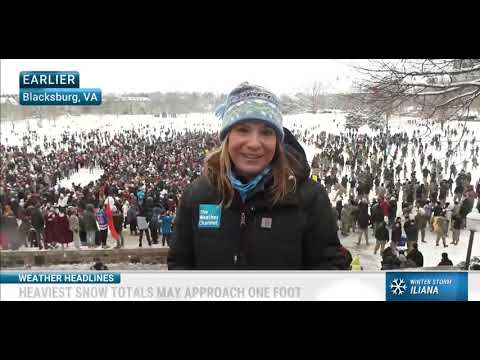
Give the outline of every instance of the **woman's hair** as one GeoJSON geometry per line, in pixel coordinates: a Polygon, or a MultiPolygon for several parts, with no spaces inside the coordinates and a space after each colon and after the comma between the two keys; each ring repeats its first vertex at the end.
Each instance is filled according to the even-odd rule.
{"type": "MultiPolygon", "coordinates": [[[[228,208],[231,204],[234,196],[234,190],[227,175],[232,171],[233,164],[228,151],[228,143],[229,135],[227,135],[223,141],[220,147],[212,151],[206,158],[204,162],[203,174],[208,177],[210,182],[220,195],[220,204],[228,208]]],[[[275,153],[271,163],[273,180],[273,184],[267,191],[273,206],[280,200],[284,199],[288,193],[295,191],[296,185],[296,180],[293,169],[301,166],[298,160],[292,155],[285,151],[284,145],[277,140],[275,153]]]]}

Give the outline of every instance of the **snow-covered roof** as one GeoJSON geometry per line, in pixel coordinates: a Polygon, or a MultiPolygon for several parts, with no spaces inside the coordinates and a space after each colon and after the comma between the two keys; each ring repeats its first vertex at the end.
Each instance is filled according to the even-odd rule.
{"type": "Polygon", "coordinates": [[[129,101],[146,102],[150,102],[151,100],[150,98],[146,97],[120,97],[119,99],[122,101],[129,101]]]}
{"type": "Polygon", "coordinates": [[[5,103],[9,103],[13,105],[18,105],[18,104],[15,98],[7,96],[1,96],[0,99],[0,103],[4,104],[5,103]]]}

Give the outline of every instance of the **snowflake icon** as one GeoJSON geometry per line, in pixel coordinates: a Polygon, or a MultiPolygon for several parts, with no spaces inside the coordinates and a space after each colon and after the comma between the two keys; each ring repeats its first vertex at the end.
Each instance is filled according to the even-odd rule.
{"type": "Polygon", "coordinates": [[[402,279],[395,279],[391,282],[390,287],[390,288],[393,294],[396,295],[402,295],[406,290],[406,285],[404,280],[402,279]]]}

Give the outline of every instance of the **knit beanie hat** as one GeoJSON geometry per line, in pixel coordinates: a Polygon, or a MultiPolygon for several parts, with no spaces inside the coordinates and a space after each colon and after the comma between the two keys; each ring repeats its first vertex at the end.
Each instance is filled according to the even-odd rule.
{"type": "Polygon", "coordinates": [[[220,140],[223,140],[232,127],[239,123],[251,120],[261,121],[274,129],[280,142],[283,142],[284,137],[283,124],[282,126],[283,119],[279,107],[279,101],[273,93],[262,87],[244,82],[231,91],[227,98],[226,102],[218,107],[215,114],[222,119],[222,125],[220,131],[220,140]]]}

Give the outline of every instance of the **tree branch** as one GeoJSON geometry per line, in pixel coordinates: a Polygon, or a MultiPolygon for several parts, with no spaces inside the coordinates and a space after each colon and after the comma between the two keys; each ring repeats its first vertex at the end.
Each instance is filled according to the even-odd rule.
{"type": "MultiPolygon", "coordinates": [[[[385,65],[386,69],[376,69],[361,67],[359,66],[353,68],[361,72],[363,71],[367,73],[389,73],[394,71],[395,73],[407,76],[422,76],[445,75],[456,75],[475,72],[480,71],[480,64],[471,67],[458,69],[445,70],[435,71],[427,70],[413,71],[409,71],[393,70],[385,65]]],[[[453,65],[453,62],[450,64],[453,65]]]]}
{"type": "Polygon", "coordinates": [[[435,84],[415,83],[402,83],[402,85],[409,86],[421,86],[433,88],[440,88],[461,87],[469,87],[471,86],[480,87],[480,79],[478,80],[463,82],[458,82],[447,84],[435,84]]]}

